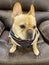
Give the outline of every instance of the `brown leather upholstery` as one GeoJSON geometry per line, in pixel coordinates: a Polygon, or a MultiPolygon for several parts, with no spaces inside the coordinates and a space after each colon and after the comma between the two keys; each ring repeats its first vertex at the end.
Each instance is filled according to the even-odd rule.
{"type": "Polygon", "coordinates": [[[45,42],[46,39],[48,41],[49,39],[49,35],[48,37],[49,33],[49,29],[48,31],[49,27],[47,24],[49,24],[46,20],[49,20],[49,0],[0,0],[0,64],[5,65],[11,65],[9,64],[14,65],[19,64],[23,65],[24,63],[24,65],[28,64],[26,65],[30,64],[31,65],[31,64],[35,65],[39,65],[44,64],[45,65],[49,65],[49,44],[48,46],[47,42],[45,42]],[[38,56],[36,56],[33,54],[31,46],[28,46],[24,48],[18,47],[17,46],[17,51],[13,54],[9,54],[9,48],[11,47],[11,43],[9,41],[9,36],[8,38],[9,32],[10,28],[11,29],[13,22],[11,16],[13,6],[15,2],[20,2],[22,5],[22,7],[24,11],[28,11],[30,9],[30,5],[33,4],[34,4],[34,5],[36,9],[36,16],[35,14],[37,22],[37,26],[39,29],[41,33],[40,38],[38,43],[38,47],[40,51],[40,55],[38,56]],[[43,28],[45,24],[45,28],[43,30],[43,28]],[[44,39],[44,37],[45,39],[44,41],[44,39]],[[45,22],[47,23],[44,23],[45,22]],[[45,36],[44,35],[45,33],[45,36]]]}

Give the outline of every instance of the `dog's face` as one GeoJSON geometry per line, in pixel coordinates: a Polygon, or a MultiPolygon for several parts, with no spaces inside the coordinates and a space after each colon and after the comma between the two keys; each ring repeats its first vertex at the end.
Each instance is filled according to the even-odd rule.
{"type": "Polygon", "coordinates": [[[20,4],[18,3],[14,5],[14,8],[16,8],[13,12],[14,15],[12,15],[14,20],[13,24],[12,29],[16,37],[18,37],[24,40],[27,40],[34,39],[34,38],[36,31],[36,20],[34,14],[34,8],[33,10],[34,7],[32,5],[30,10],[29,13],[25,14],[22,14],[22,9],[20,4]],[[17,5],[18,5],[18,6],[17,7],[17,5]],[[19,8],[18,9],[18,7],[19,7],[19,8]],[[15,10],[16,10],[16,11],[15,12],[15,10]]]}

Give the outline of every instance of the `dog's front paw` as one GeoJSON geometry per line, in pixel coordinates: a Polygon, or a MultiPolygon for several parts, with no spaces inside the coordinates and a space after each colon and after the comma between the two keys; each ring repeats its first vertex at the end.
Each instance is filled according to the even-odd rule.
{"type": "Polygon", "coordinates": [[[37,49],[35,49],[33,50],[35,55],[38,56],[39,54],[39,50],[37,49]]]}
{"type": "Polygon", "coordinates": [[[9,53],[14,53],[16,49],[16,46],[15,48],[11,48],[9,51],[9,53]]]}

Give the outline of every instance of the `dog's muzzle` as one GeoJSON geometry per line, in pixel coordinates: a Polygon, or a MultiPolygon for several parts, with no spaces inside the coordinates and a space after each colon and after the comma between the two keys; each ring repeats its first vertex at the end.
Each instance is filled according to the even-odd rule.
{"type": "Polygon", "coordinates": [[[31,29],[28,29],[26,32],[26,39],[32,39],[33,35],[33,33],[31,29]]]}

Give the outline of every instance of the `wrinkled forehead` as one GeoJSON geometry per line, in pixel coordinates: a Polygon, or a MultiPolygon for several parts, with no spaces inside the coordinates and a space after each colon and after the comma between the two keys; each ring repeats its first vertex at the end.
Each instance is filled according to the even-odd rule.
{"type": "Polygon", "coordinates": [[[29,23],[33,25],[36,25],[36,21],[35,16],[29,15],[23,14],[25,15],[22,14],[20,15],[19,15],[15,17],[15,21],[21,22],[25,24],[25,23],[28,24],[29,23]]]}

